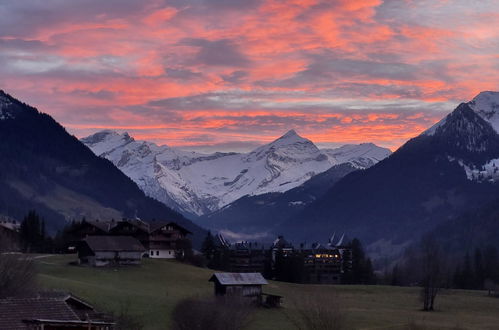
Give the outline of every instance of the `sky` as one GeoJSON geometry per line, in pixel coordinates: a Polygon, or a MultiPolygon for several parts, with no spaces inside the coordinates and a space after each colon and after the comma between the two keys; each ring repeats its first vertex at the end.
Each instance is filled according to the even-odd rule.
{"type": "Polygon", "coordinates": [[[245,151],[272,140],[292,129],[321,146],[368,142],[395,149],[439,120],[458,105],[485,90],[499,90],[499,1],[495,0],[199,0],[21,0],[0,0],[0,89],[51,115],[79,138],[104,129],[126,131],[135,138],[200,151],[245,151]]]}

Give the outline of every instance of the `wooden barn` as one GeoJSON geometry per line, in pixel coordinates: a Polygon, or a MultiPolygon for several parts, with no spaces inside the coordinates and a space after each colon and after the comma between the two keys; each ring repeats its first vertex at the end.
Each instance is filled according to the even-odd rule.
{"type": "Polygon", "coordinates": [[[214,292],[216,296],[224,296],[226,295],[243,297],[250,299],[256,303],[261,304],[262,302],[262,286],[269,284],[262,275],[261,273],[216,273],[208,280],[214,283],[214,292]]]}
{"type": "Polygon", "coordinates": [[[129,236],[88,236],[79,243],[78,250],[78,256],[80,264],[87,264],[96,267],[102,266],[125,265],[140,265],[143,254],[146,250],[140,242],[136,238],[129,236]]]}

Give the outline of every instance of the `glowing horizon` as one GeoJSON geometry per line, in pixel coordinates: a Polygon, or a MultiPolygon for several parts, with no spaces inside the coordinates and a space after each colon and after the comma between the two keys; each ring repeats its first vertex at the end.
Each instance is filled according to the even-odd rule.
{"type": "Polygon", "coordinates": [[[316,144],[325,145],[371,142],[394,150],[410,138],[419,134],[451,111],[461,102],[468,101],[482,90],[498,90],[499,52],[499,3],[492,1],[473,3],[463,0],[420,1],[400,0],[331,1],[313,0],[146,0],[70,1],[50,0],[41,1],[0,2],[0,89],[52,116],[79,138],[104,129],[127,131],[136,138],[194,150],[244,151],[268,142],[293,129],[316,144]]]}

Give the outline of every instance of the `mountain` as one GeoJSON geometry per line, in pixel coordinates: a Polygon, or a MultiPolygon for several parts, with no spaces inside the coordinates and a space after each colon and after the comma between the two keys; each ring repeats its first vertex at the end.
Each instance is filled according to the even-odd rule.
{"type": "Polygon", "coordinates": [[[251,196],[279,192],[284,192],[299,186],[314,176],[327,170],[336,164],[349,163],[358,168],[364,168],[377,162],[391,153],[388,149],[378,147],[372,144],[349,145],[336,149],[320,150],[309,140],[298,135],[293,129],[271,143],[257,148],[249,153],[223,153],[205,154],[184,151],[163,145],[162,147],[148,141],[137,141],[125,133],[121,134],[111,131],[102,131],[81,140],[98,155],[111,161],[136,183],[148,195],[185,214],[190,214],[198,216],[216,211],[244,196],[251,196]]]}
{"type": "Polygon", "coordinates": [[[196,219],[197,223],[204,227],[221,233],[228,238],[235,240],[244,240],[249,239],[268,240],[276,238],[280,233],[277,229],[282,222],[303,210],[308,205],[318,199],[341,178],[350,173],[359,169],[348,162],[339,165],[335,165],[325,172],[316,175],[301,185],[285,192],[266,193],[254,196],[244,196],[219,210],[196,219]]]}
{"type": "Polygon", "coordinates": [[[308,206],[299,214],[285,221],[280,227],[280,231],[297,240],[323,239],[334,232],[346,232],[353,237],[358,237],[364,242],[370,245],[371,254],[378,257],[394,256],[420,235],[433,229],[439,225],[458,217],[467,210],[478,208],[499,196],[499,186],[496,182],[496,164],[499,157],[499,139],[497,123],[499,92],[482,92],[470,102],[460,104],[455,110],[434,126],[406,143],[389,157],[364,171],[353,172],[337,182],[322,198],[308,206]]]}
{"type": "Polygon", "coordinates": [[[160,219],[176,221],[198,235],[204,235],[204,230],[156,200],[145,196],[135,183],[126,176],[110,162],[97,156],[76,138],[66,132],[64,128],[48,115],[15,99],[0,90],[0,178],[0,213],[20,219],[33,209],[42,215],[46,221],[47,229],[52,232],[60,228],[71,220],[86,217],[92,219],[114,219],[139,217],[145,220],[160,219]]]}

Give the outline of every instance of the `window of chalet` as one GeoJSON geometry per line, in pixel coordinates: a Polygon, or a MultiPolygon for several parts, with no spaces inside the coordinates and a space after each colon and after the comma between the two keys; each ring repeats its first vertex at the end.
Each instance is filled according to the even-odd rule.
{"type": "Polygon", "coordinates": [[[159,255],[159,251],[156,251],[156,255],[158,256],[159,255]]]}

